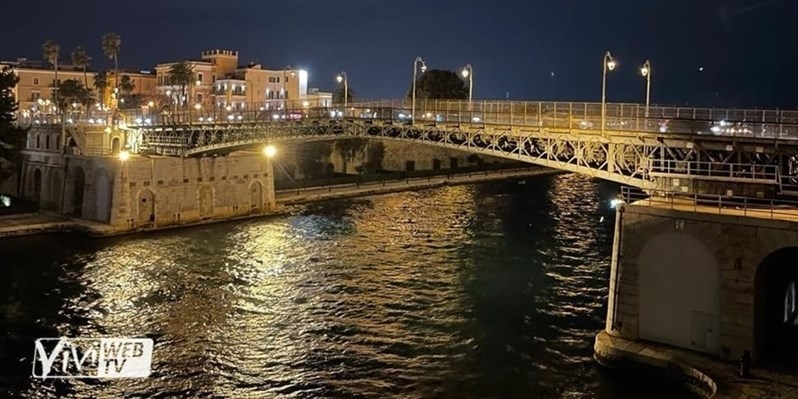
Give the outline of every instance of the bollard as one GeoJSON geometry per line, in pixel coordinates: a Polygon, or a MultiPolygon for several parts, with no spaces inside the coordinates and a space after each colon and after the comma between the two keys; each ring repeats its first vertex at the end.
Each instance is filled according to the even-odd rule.
{"type": "Polygon", "coordinates": [[[739,371],[740,377],[746,378],[750,377],[751,357],[749,350],[745,350],[743,354],[740,358],[740,369],[739,371]]]}

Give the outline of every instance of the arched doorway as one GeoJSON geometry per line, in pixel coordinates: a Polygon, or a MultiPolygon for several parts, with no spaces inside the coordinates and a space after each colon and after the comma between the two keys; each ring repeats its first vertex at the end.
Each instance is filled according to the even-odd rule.
{"type": "Polygon", "coordinates": [[[42,175],[41,170],[37,168],[33,174],[33,185],[31,195],[31,200],[38,205],[40,203],[42,188],[42,175]]]}
{"type": "Polygon", "coordinates": [[[795,265],[795,260],[798,255],[798,247],[790,247],[777,250],[766,257],[760,264],[755,277],[755,340],[754,357],[758,364],[765,366],[798,370],[798,269],[795,265]]]}
{"type": "Polygon", "coordinates": [[[96,205],[97,209],[96,220],[103,222],[108,222],[110,219],[110,210],[112,198],[111,193],[111,189],[108,176],[104,173],[101,173],[98,178],[95,191],[96,195],[96,205]]]}
{"type": "Polygon", "coordinates": [[[82,167],[77,166],[73,168],[72,181],[73,192],[72,193],[72,200],[70,204],[72,207],[71,215],[78,218],[82,217],[83,213],[83,207],[85,187],[85,174],[82,167]]]}
{"type": "Polygon", "coordinates": [[[155,222],[155,200],[154,193],[149,190],[144,190],[139,193],[138,200],[138,217],[137,222],[140,224],[149,224],[155,222]]]}
{"type": "Polygon", "coordinates": [[[199,190],[199,202],[200,218],[208,218],[213,216],[214,208],[213,190],[211,186],[202,186],[199,190]]]}
{"type": "Polygon", "coordinates": [[[721,287],[720,268],[712,252],[699,240],[685,233],[672,232],[658,235],[650,239],[641,250],[638,261],[639,269],[639,338],[712,354],[720,354],[720,323],[721,287]]]}
{"type": "Polygon", "coordinates": [[[114,137],[111,142],[112,146],[111,145],[112,153],[114,154],[119,153],[121,149],[121,142],[120,138],[116,137],[114,137]]]}
{"type": "Polygon", "coordinates": [[[251,204],[251,213],[258,214],[263,212],[263,197],[262,193],[263,191],[261,182],[256,181],[251,184],[250,190],[251,194],[250,202],[251,204]]]}
{"type": "Polygon", "coordinates": [[[48,181],[48,193],[45,197],[45,202],[43,206],[48,209],[60,212],[62,211],[62,194],[64,189],[63,182],[63,171],[60,169],[51,169],[48,181]]]}

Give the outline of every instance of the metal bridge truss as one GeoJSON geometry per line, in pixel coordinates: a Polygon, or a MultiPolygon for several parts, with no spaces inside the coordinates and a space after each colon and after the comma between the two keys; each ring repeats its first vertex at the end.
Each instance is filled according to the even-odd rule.
{"type": "Polygon", "coordinates": [[[705,192],[726,192],[731,187],[735,187],[735,195],[745,188],[765,189],[770,194],[798,194],[798,169],[794,163],[798,150],[798,143],[752,138],[741,140],[701,135],[614,132],[604,135],[596,131],[463,124],[417,123],[413,125],[376,120],[319,118],[285,122],[247,122],[239,123],[138,127],[142,138],[142,150],[164,155],[197,156],[210,153],[223,153],[267,143],[286,141],[309,141],[359,137],[364,138],[397,140],[420,143],[515,160],[588,175],[648,190],[674,190],[675,185],[684,193],[705,192]]]}

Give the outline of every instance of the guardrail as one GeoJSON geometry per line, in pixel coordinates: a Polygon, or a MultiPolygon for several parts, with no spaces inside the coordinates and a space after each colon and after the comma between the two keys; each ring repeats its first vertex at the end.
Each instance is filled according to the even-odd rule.
{"type": "Polygon", "coordinates": [[[763,165],[739,163],[723,163],[704,161],[686,161],[653,159],[649,161],[649,171],[650,176],[662,176],[675,177],[684,176],[692,178],[701,178],[715,180],[736,181],[742,179],[750,181],[757,180],[767,184],[779,185],[780,181],[779,167],[776,165],[763,165]]]}
{"type": "MultiPolygon", "coordinates": [[[[636,132],[701,134],[711,136],[798,139],[798,111],[787,110],[725,109],[695,108],[619,103],[605,103],[606,115],[602,120],[602,103],[504,101],[418,100],[414,110],[410,101],[401,100],[365,102],[324,106],[304,100],[281,101],[277,106],[271,102],[246,104],[235,107],[216,106],[171,108],[162,112],[146,109],[119,110],[119,120],[130,126],[142,127],[162,125],[206,124],[215,125],[249,122],[287,122],[311,118],[327,120],[344,119],[376,120],[407,123],[414,119],[417,124],[461,124],[562,129],[590,131],[600,130],[603,121],[605,130],[636,132]]],[[[70,123],[106,123],[107,117],[93,119],[77,115],[68,116],[70,123]]],[[[24,120],[51,123],[59,118],[29,115],[24,120]]]]}
{"type": "Polygon", "coordinates": [[[752,217],[776,220],[791,220],[798,221],[798,201],[794,201],[775,199],[767,199],[737,196],[729,196],[705,194],[695,194],[689,195],[672,191],[650,191],[646,193],[632,187],[621,187],[621,198],[625,203],[635,205],[643,205],[672,210],[690,211],[723,215],[752,217]]]}

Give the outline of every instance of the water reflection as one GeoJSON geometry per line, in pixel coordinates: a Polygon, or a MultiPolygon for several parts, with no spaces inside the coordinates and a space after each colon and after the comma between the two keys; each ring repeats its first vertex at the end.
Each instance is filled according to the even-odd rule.
{"type": "Polygon", "coordinates": [[[2,362],[15,373],[5,378],[12,395],[31,397],[158,397],[162,396],[379,398],[390,397],[640,397],[642,392],[622,389],[599,374],[591,356],[593,337],[603,326],[611,236],[611,212],[605,201],[618,188],[571,175],[536,179],[524,185],[511,182],[444,188],[308,206],[289,217],[215,225],[154,235],[100,241],[30,238],[0,242],[0,251],[26,267],[4,268],[2,274],[3,330],[12,332],[3,339],[2,362]],[[150,379],[97,382],[32,380],[28,375],[32,342],[38,336],[146,336],[156,339],[153,373],[150,379]],[[53,250],[35,252],[44,244],[53,250]]]}

